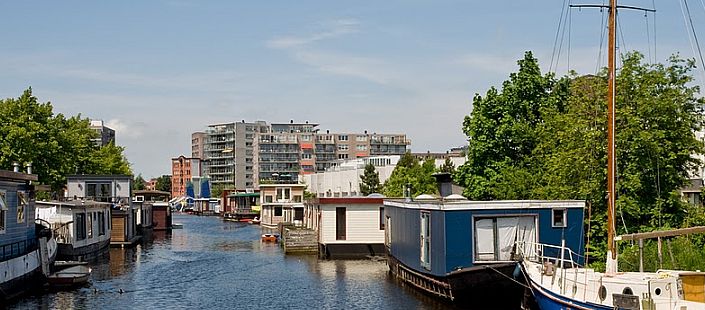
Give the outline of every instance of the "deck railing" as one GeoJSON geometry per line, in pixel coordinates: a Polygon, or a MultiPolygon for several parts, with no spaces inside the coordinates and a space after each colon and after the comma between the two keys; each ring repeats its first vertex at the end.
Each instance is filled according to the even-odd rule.
{"type": "Polygon", "coordinates": [[[583,266],[577,262],[583,256],[576,253],[563,244],[562,246],[546,244],[522,241],[516,241],[516,254],[517,254],[524,259],[534,262],[538,262],[542,263],[546,262],[550,262],[558,266],[569,268],[577,268],[583,266]]]}

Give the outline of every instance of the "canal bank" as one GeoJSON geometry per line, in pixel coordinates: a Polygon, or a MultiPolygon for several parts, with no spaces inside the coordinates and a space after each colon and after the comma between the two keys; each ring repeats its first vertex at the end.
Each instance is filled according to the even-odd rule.
{"type": "Polygon", "coordinates": [[[223,221],[215,217],[203,217],[175,214],[174,222],[184,224],[184,229],[174,230],[171,234],[155,231],[152,238],[133,248],[111,248],[108,254],[91,263],[93,271],[91,283],[85,287],[66,292],[46,292],[21,299],[10,305],[10,309],[65,309],[69,308],[104,309],[202,308],[207,309],[238,308],[272,309],[277,308],[300,309],[447,309],[450,305],[429,298],[399,284],[389,275],[387,265],[382,261],[359,260],[355,261],[331,260],[319,260],[314,256],[286,256],[277,244],[262,243],[260,226],[223,221]]]}

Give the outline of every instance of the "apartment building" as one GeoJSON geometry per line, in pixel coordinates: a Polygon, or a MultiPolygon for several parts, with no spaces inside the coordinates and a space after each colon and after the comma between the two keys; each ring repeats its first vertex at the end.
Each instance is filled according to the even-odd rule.
{"type": "Polygon", "coordinates": [[[209,177],[214,186],[219,184],[231,185],[238,189],[256,188],[261,183],[285,183],[298,181],[302,175],[325,171],[341,160],[381,155],[402,155],[410,144],[405,134],[349,133],[319,133],[318,123],[296,122],[292,120],[288,123],[244,122],[209,125],[207,130],[204,151],[204,175],[209,177]]]}
{"type": "Polygon", "coordinates": [[[256,180],[255,158],[257,157],[255,149],[255,142],[259,132],[268,130],[265,122],[257,122],[251,123],[243,121],[239,122],[209,125],[207,129],[203,153],[204,157],[204,175],[209,177],[213,186],[221,184],[225,186],[233,186],[240,189],[254,188],[256,180]]]}
{"type": "Polygon", "coordinates": [[[194,132],[191,136],[191,144],[192,146],[191,157],[194,158],[204,159],[204,149],[205,141],[207,136],[205,132],[194,132]]]}
{"type": "Polygon", "coordinates": [[[183,155],[176,158],[172,158],[172,187],[171,191],[172,197],[180,197],[185,196],[187,182],[192,180],[194,178],[199,178],[202,174],[202,162],[200,158],[185,157],[183,155]]]}
{"type": "Polygon", "coordinates": [[[115,143],[115,131],[109,127],[105,126],[104,121],[100,120],[90,120],[90,128],[98,134],[96,138],[92,139],[93,143],[98,146],[103,146],[109,144],[111,141],[115,143]]]}

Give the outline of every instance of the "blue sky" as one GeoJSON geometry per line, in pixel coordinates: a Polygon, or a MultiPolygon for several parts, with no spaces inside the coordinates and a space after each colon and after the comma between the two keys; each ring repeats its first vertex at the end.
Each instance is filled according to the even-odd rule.
{"type": "MultiPolygon", "coordinates": [[[[319,122],[323,131],[406,133],[412,141],[412,151],[441,151],[467,143],[461,129],[463,117],[471,112],[473,95],[501,83],[516,66],[516,62],[528,49],[534,52],[544,69],[548,71],[563,1],[210,1],[164,0],[152,1],[0,1],[0,98],[16,97],[30,85],[41,101],[52,101],[56,112],[104,120],[117,130],[117,143],[124,146],[134,171],[148,177],[170,173],[170,158],[190,153],[190,132],[203,130],[207,124],[239,120],[285,122],[289,120],[319,122]]],[[[634,11],[621,13],[623,50],[639,50],[649,58],[661,61],[676,51],[685,57],[694,57],[679,2],[658,0],[624,2],[620,4],[655,6],[658,11],[655,19],[634,11]],[[656,48],[654,54],[654,23],[656,48]]],[[[581,73],[593,73],[598,64],[601,12],[586,9],[570,13],[570,47],[566,34],[556,73],[563,74],[569,66],[581,73]]],[[[701,0],[687,0],[702,47],[705,48],[705,3],[701,0]]],[[[705,72],[700,68],[698,84],[702,85],[705,72]]]]}

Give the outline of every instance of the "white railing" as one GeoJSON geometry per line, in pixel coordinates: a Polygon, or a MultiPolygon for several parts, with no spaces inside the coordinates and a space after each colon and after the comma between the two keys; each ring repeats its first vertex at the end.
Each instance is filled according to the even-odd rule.
{"type": "Polygon", "coordinates": [[[522,241],[516,241],[516,253],[521,257],[526,260],[539,263],[550,262],[557,266],[569,268],[576,268],[583,266],[576,261],[584,256],[576,253],[564,245],[564,241],[562,246],[522,241]],[[547,255],[546,253],[556,253],[556,257],[547,255]]]}

